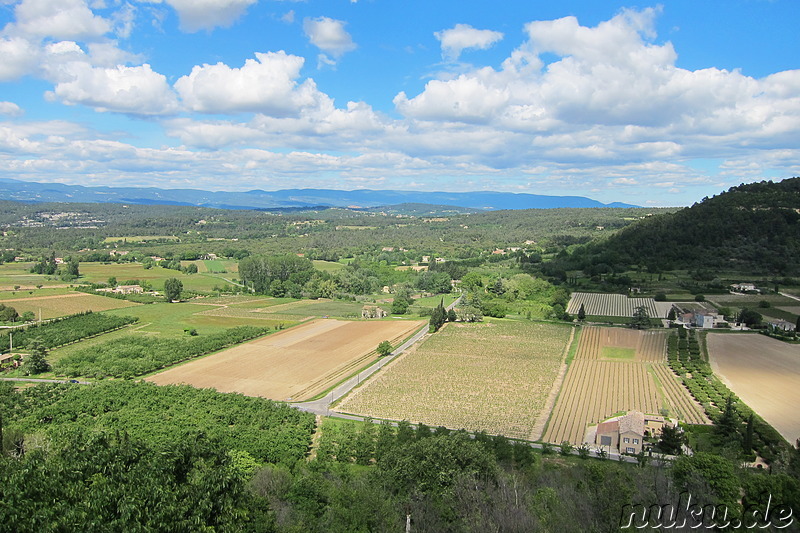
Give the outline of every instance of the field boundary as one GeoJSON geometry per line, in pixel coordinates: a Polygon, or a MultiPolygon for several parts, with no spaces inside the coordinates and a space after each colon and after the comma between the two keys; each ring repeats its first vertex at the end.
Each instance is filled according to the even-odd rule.
{"type": "Polygon", "coordinates": [[[577,346],[581,333],[580,326],[572,328],[569,340],[565,348],[558,374],[548,395],[542,414],[546,413],[548,416],[540,416],[535,423],[528,440],[533,441],[539,441],[544,433],[550,421],[554,407],[560,393],[563,382],[570,364],[568,360],[570,352],[572,351],[573,343],[577,346]]]}

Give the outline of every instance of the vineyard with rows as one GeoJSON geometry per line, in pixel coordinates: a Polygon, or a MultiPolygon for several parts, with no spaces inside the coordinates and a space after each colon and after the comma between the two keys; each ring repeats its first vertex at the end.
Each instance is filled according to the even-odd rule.
{"type": "Polygon", "coordinates": [[[649,316],[653,318],[665,318],[669,311],[671,304],[656,302],[651,298],[631,298],[621,294],[591,293],[573,292],[566,311],[570,314],[576,315],[583,304],[586,315],[625,317],[631,317],[637,307],[644,306],[649,316]]]}
{"type": "Polygon", "coordinates": [[[127,337],[116,339],[78,351],[59,360],[53,365],[56,375],[73,377],[84,376],[99,378],[113,377],[122,378],[129,378],[151,372],[182,361],[219,350],[266,334],[268,329],[247,326],[239,326],[219,333],[182,339],[178,338],[167,338],[127,337]]]}
{"type": "Polygon", "coordinates": [[[586,327],[582,332],[575,359],[569,369],[542,439],[548,442],[559,443],[566,441],[575,444],[584,442],[588,427],[619,413],[634,410],[657,415],[664,410],[671,416],[693,423],[708,423],[701,406],[696,403],[672,373],[667,365],[666,352],[667,333],[660,331],[639,331],[616,328],[586,327]],[[603,356],[611,350],[630,350],[632,358],[621,361],[603,356]]]}
{"type": "MultiPolygon", "coordinates": [[[[16,347],[23,348],[33,339],[39,339],[46,348],[52,348],[60,346],[102,333],[117,329],[137,321],[135,317],[102,314],[89,311],[43,323],[31,325],[22,330],[13,332],[13,342],[16,347]]],[[[0,352],[8,351],[10,343],[9,335],[0,335],[0,352]]]]}
{"type": "Polygon", "coordinates": [[[421,422],[433,426],[460,428],[528,439],[535,424],[542,415],[546,400],[552,388],[570,338],[571,327],[519,321],[500,321],[473,324],[451,323],[429,338],[414,351],[402,356],[364,386],[356,390],[337,407],[339,411],[387,419],[421,422]]]}

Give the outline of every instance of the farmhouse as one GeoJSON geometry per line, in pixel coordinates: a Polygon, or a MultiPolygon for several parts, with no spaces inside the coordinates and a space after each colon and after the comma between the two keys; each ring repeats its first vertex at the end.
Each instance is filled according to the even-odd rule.
{"type": "Polygon", "coordinates": [[[661,429],[666,422],[663,417],[655,415],[646,415],[638,411],[631,411],[625,415],[612,418],[597,425],[595,444],[608,449],[630,454],[636,454],[642,451],[645,437],[654,436],[660,433],[661,429]]]}
{"type": "Polygon", "coordinates": [[[388,316],[388,314],[385,310],[380,307],[376,306],[363,306],[361,314],[362,318],[367,319],[371,319],[375,318],[379,319],[388,316]]]}
{"type": "Polygon", "coordinates": [[[120,285],[115,288],[104,288],[96,289],[96,292],[103,292],[119,294],[144,294],[144,289],[139,285],[120,285]]]}
{"type": "Polygon", "coordinates": [[[737,283],[730,286],[731,291],[735,292],[744,293],[758,291],[755,285],[751,283],[737,283]]]}
{"type": "Polygon", "coordinates": [[[790,322],[785,320],[779,319],[774,319],[769,321],[768,320],[768,324],[771,328],[785,332],[795,331],[796,327],[796,324],[790,322]]]}

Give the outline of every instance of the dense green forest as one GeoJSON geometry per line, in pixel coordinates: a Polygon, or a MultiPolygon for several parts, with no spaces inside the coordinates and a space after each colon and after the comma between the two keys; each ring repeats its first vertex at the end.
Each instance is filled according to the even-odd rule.
{"type": "MultiPolygon", "coordinates": [[[[672,210],[632,208],[607,208],[504,211],[433,217],[364,212],[336,208],[301,212],[269,212],[250,210],[225,210],[195,207],[104,204],[28,204],[4,201],[0,203],[0,225],[5,235],[0,238],[1,247],[14,249],[37,258],[53,249],[62,255],[81,250],[94,250],[94,260],[109,259],[101,253],[122,247],[140,257],[157,254],[193,259],[210,252],[221,256],[232,257],[243,251],[265,254],[304,252],[309,258],[328,259],[367,253],[379,255],[382,247],[396,248],[387,256],[397,259],[408,250],[416,261],[423,255],[447,255],[451,257],[471,257],[498,247],[519,246],[528,241],[559,246],[583,242],[616,230],[648,215],[672,210]],[[132,236],[150,237],[142,242],[132,236]],[[115,244],[106,238],[120,238],[115,244]]],[[[80,252],[81,261],[93,257],[92,251],[80,252]]]]}
{"type": "MultiPolygon", "coordinates": [[[[768,472],[742,469],[732,460],[706,453],[680,457],[669,469],[642,458],[638,464],[565,456],[555,448],[544,454],[504,438],[419,426],[326,421],[312,460],[305,459],[314,417],[268,401],[182,387],[159,388],[144,383],[91,386],[41,386],[18,393],[0,390],[4,447],[0,459],[0,529],[9,531],[80,530],[261,531],[298,532],[405,531],[407,520],[415,532],[486,531],[602,532],[619,530],[625,523],[641,524],[641,510],[652,505],[682,505],[689,493],[701,526],[744,520],[745,525],[786,525],[786,507],[800,505],[800,452],[794,449],[791,456],[768,472]],[[706,505],[718,506],[714,517],[706,505]],[[769,500],[770,515],[763,517],[769,500]]],[[[689,518],[685,510],[679,510],[676,519],[689,518]]]]}
{"type": "Polygon", "coordinates": [[[800,273],[800,265],[796,259],[800,256],[800,178],[791,178],[776,183],[764,182],[740,185],[711,198],[705,198],[687,209],[648,218],[625,228],[602,242],[594,242],[575,250],[571,257],[563,257],[551,266],[552,270],[597,269],[600,264],[620,272],[641,266],[655,272],[679,269],[723,270],[777,276],[794,276],[800,273]]]}

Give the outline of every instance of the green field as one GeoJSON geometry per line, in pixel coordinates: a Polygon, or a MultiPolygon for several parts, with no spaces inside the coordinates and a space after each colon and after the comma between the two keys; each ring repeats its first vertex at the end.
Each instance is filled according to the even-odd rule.
{"type": "MultiPolygon", "coordinates": [[[[89,263],[80,263],[81,278],[77,282],[94,283],[106,283],[109,277],[114,277],[121,283],[127,280],[137,279],[150,282],[155,290],[163,290],[164,281],[169,278],[176,278],[180,280],[185,290],[211,291],[214,286],[223,286],[229,284],[221,277],[209,273],[185,274],[180,271],[158,267],[146,269],[139,263],[115,264],[89,263]]],[[[231,275],[226,275],[229,279],[231,275]]]]}
{"type": "Polygon", "coordinates": [[[55,277],[34,274],[29,271],[34,263],[26,262],[15,262],[0,265],[0,291],[8,291],[13,290],[17,286],[28,290],[33,289],[38,285],[49,286],[65,286],[64,282],[55,277]]]}
{"type": "Polygon", "coordinates": [[[312,262],[315,269],[325,272],[335,272],[341,270],[346,266],[344,264],[337,262],[326,261],[320,260],[313,260],[312,262]]]}
{"type": "MultiPolygon", "coordinates": [[[[163,302],[105,311],[111,314],[139,317],[139,322],[134,326],[94,338],[85,340],[80,343],[55,349],[51,353],[52,362],[78,350],[113,339],[134,335],[139,336],[180,337],[186,336],[185,329],[196,329],[200,335],[217,333],[226,329],[244,325],[275,328],[282,324],[285,328],[295,323],[282,319],[271,319],[267,314],[262,317],[244,318],[240,316],[216,316],[203,313],[219,307],[211,305],[199,305],[187,302],[176,304],[163,302]]],[[[272,299],[262,298],[262,306],[266,307],[272,299]]],[[[118,300],[106,299],[113,302],[118,300]]]]}
{"type": "Polygon", "coordinates": [[[600,357],[603,359],[628,360],[635,361],[636,351],[634,348],[615,347],[609,346],[602,346],[600,357]]]}
{"type": "Polygon", "coordinates": [[[47,296],[56,296],[75,292],[71,287],[44,287],[40,289],[32,288],[34,289],[6,290],[0,290],[0,302],[10,299],[29,298],[47,296]]]}

